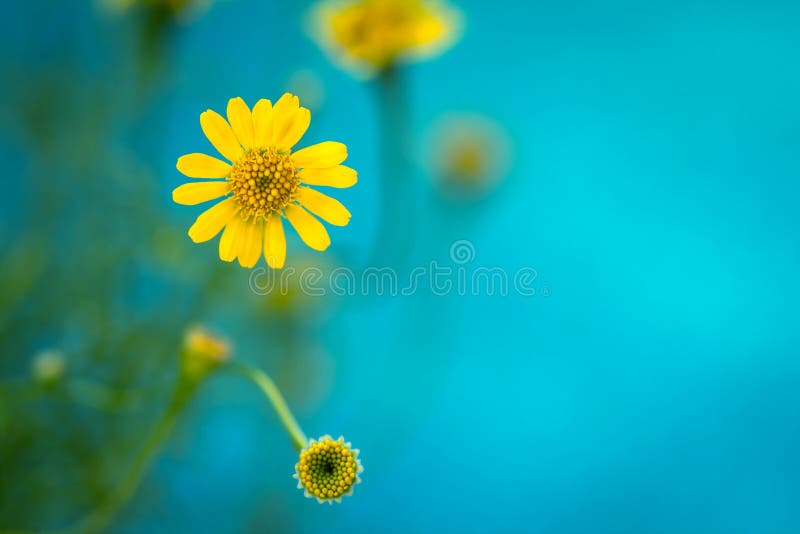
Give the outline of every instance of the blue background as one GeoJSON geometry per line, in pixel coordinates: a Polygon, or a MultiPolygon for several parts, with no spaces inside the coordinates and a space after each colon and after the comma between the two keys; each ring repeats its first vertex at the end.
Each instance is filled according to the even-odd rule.
{"type": "MultiPolygon", "coordinates": [[[[800,4],[795,2],[463,1],[464,33],[457,45],[436,59],[404,68],[418,139],[441,112],[472,111],[488,115],[506,127],[515,147],[512,169],[496,191],[457,223],[441,226],[428,210],[407,214],[438,246],[416,251],[415,263],[447,259],[450,242],[467,238],[477,251],[473,265],[536,268],[538,295],[340,299],[319,328],[327,355],[326,389],[314,403],[288,395],[309,435],[342,434],[363,452],[364,481],[343,504],[330,507],[303,498],[290,479],[296,458],[258,392],[229,378],[214,379],[160,457],[135,500],[113,527],[121,532],[291,531],[392,532],[792,533],[800,531],[800,382],[798,319],[800,128],[800,4]]],[[[166,230],[182,235],[198,211],[170,203],[170,191],[183,181],[173,165],[180,154],[207,149],[197,118],[207,108],[223,111],[229,97],[277,98],[296,69],[312,69],[323,81],[326,99],[302,143],[333,139],[346,142],[360,184],[337,194],[354,215],[349,228],[332,228],[333,254],[364,260],[376,235],[378,176],[375,87],[336,69],[301,29],[308,3],[232,0],[215,4],[201,18],[180,27],[170,43],[167,80],[147,109],[130,149],[144,156],[157,177],[166,230]]],[[[83,3],[15,2],[5,7],[0,40],[6,65],[56,64],[68,54],[92,83],[103,77],[116,52],[134,46],[127,24],[83,3]]],[[[222,312],[207,319],[230,334],[241,357],[270,348],[222,312]]],[[[6,134],[2,151],[7,218],[13,211],[19,141],[6,134]]],[[[216,261],[215,246],[207,243],[190,249],[197,261],[216,261]]],[[[123,69],[119,79],[104,81],[125,97],[134,98],[123,69]]],[[[244,285],[248,274],[240,269],[234,276],[244,285]]],[[[427,184],[421,167],[414,179],[427,184]]]]}

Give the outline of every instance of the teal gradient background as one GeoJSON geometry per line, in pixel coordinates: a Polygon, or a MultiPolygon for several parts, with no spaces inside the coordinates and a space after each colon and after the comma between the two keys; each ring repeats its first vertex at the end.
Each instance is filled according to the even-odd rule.
{"type": "MultiPolygon", "coordinates": [[[[308,435],[342,434],[363,452],[364,481],[343,504],[331,507],[304,499],[291,478],[296,457],[258,391],[230,378],[214,378],[186,416],[132,501],[112,527],[113,532],[291,532],[794,533],[800,531],[800,348],[798,317],[800,130],[800,3],[784,1],[463,1],[463,38],[441,57],[400,69],[410,103],[415,146],[422,154],[426,131],[440,114],[459,110],[486,114],[505,127],[513,144],[513,166],[498,188],[477,204],[444,210],[417,159],[407,180],[417,185],[422,201],[406,218],[416,237],[412,265],[449,261],[450,243],[469,239],[476,256],[466,267],[536,268],[537,295],[435,295],[423,288],[407,297],[338,297],[314,322],[325,365],[300,370],[320,389],[286,393],[308,435]]],[[[138,41],[135,19],[104,14],[91,3],[32,2],[7,4],[0,34],[4,98],[0,155],[4,164],[1,233],[8,248],[31,199],[21,177],[33,163],[23,110],[34,85],[60,72],[39,110],[59,118],[51,131],[57,145],[132,155],[153,173],[147,199],[159,209],[159,232],[181,240],[200,209],[172,205],[170,191],[183,182],[174,162],[183,153],[209,150],[197,118],[207,107],[223,112],[229,97],[277,99],[296,70],[311,69],[322,82],[326,98],[302,144],[331,139],[345,141],[360,183],[336,194],[354,215],[348,228],[331,228],[330,258],[359,270],[367,263],[376,234],[380,187],[376,87],[337,69],[303,31],[302,19],[310,3],[229,0],[171,31],[161,54],[161,74],[143,95],[131,58],[138,41]],[[99,92],[138,109],[108,119],[103,139],[72,137],[70,121],[81,121],[82,111],[59,104],[61,90],[88,109],[99,92]]],[[[272,340],[239,317],[235,298],[196,317],[234,339],[237,356],[273,371],[272,340]]],[[[150,270],[146,259],[137,269],[136,285],[118,301],[139,313],[160,307],[175,284],[183,296],[202,290],[150,270]]],[[[187,248],[186,264],[219,263],[214,242],[187,248]]],[[[221,266],[239,292],[249,284],[245,269],[221,266]]],[[[63,526],[79,509],[44,514],[47,527],[63,526]]],[[[23,353],[0,366],[7,377],[24,371],[23,353]]],[[[57,237],[78,248],[85,242],[78,231],[57,237]]],[[[28,354],[54,339],[33,339],[22,346],[28,354]]],[[[16,527],[13,511],[3,510],[1,528],[16,527]]],[[[109,232],[106,238],[125,249],[125,235],[109,232]]],[[[298,239],[291,238],[288,257],[302,250],[298,239]]],[[[191,298],[175,304],[189,311],[191,298]]]]}

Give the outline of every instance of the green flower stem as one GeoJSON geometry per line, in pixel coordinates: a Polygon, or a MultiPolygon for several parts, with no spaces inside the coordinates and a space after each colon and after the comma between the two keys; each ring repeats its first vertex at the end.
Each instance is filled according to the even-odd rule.
{"type": "Polygon", "coordinates": [[[183,409],[192,397],[199,382],[195,380],[181,378],[177,386],[172,401],[137,453],[125,477],[122,482],[103,505],[68,532],[95,533],[103,530],[132,497],[135,493],[148,470],[154,458],[169,436],[183,409]]]}
{"type": "Polygon", "coordinates": [[[391,266],[397,268],[403,267],[411,254],[416,239],[414,221],[410,215],[418,212],[419,192],[412,166],[413,146],[410,102],[402,74],[395,65],[390,65],[381,71],[375,81],[378,120],[379,156],[381,178],[380,191],[380,210],[376,243],[370,264],[374,266],[391,266]]]}
{"type": "MultiPolygon", "coordinates": [[[[125,477],[117,488],[101,506],[72,528],[65,529],[62,533],[94,534],[104,530],[135,494],[155,457],[168,438],[186,405],[191,399],[205,375],[186,375],[180,379],[170,404],[135,456],[125,477]]],[[[269,376],[261,370],[243,364],[231,362],[219,368],[245,377],[258,386],[268,399],[275,410],[294,447],[298,452],[307,447],[309,441],[292,414],[281,392],[269,376]]],[[[0,534],[18,533],[22,534],[26,531],[0,531],[0,534]]]]}
{"type": "Polygon", "coordinates": [[[280,391],[273,381],[267,374],[260,370],[240,363],[233,362],[226,365],[224,368],[233,373],[241,375],[250,380],[261,389],[272,405],[278,416],[285,430],[288,434],[294,447],[298,452],[307,447],[308,441],[306,436],[292,414],[285,400],[280,391]]]}

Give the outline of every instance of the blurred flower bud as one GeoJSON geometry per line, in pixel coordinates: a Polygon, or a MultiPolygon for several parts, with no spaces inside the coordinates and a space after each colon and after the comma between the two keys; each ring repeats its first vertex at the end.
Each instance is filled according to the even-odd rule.
{"type": "Polygon", "coordinates": [[[320,297],[330,292],[329,283],[329,275],[334,265],[323,258],[316,258],[301,253],[289,263],[282,272],[266,271],[263,276],[251,280],[253,292],[263,297],[259,301],[261,310],[271,315],[277,314],[307,324],[321,320],[326,316],[326,310],[331,301],[320,297]]]}
{"type": "Polygon", "coordinates": [[[197,325],[188,329],[185,335],[181,356],[181,371],[184,376],[195,379],[203,377],[227,361],[230,355],[230,348],[227,341],[212,334],[197,325]]]}
{"type": "Polygon", "coordinates": [[[48,387],[54,386],[63,378],[66,368],[66,362],[61,352],[54,350],[46,350],[35,355],[32,361],[32,373],[34,381],[38,384],[48,387]]]}
{"type": "Polygon", "coordinates": [[[511,156],[511,143],[505,130],[491,118],[476,114],[458,113],[444,115],[432,126],[429,134],[430,140],[425,145],[428,149],[425,159],[435,182],[444,195],[457,200],[476,200],[490,193],[505,176],[508,172],[511,156]]]}

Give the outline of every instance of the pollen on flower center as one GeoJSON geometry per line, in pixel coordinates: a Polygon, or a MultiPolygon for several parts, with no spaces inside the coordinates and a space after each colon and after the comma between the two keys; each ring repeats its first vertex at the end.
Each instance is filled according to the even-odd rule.
{"type": "Polygon", "coordinates": [[[299,481],[298,487],[305,489],[308,495],[315,497],[321,501],[325,500],[329,501],[336,500],[349,493],[354,484],[358,482],[357,474],[360,470],[360,464],[357,458],[357,452],[349,447],[349,443],[324,437],[318,442],[312,442],[306,449],[301,452],[299,461],[296,467],[296,477],[299,481]]]}
{"type": "Polygon", "coordinates": [[[272,213],[284,208],[291,203],[294,198],[299,182],[297,172],[291,159],[289,153],[280,153],[273,147],[263,150],[255,150],[246,152],[233,167],[229,178],[233,193],[241,208],[241,214],[246,218],[265,219],[272,213]]]}

